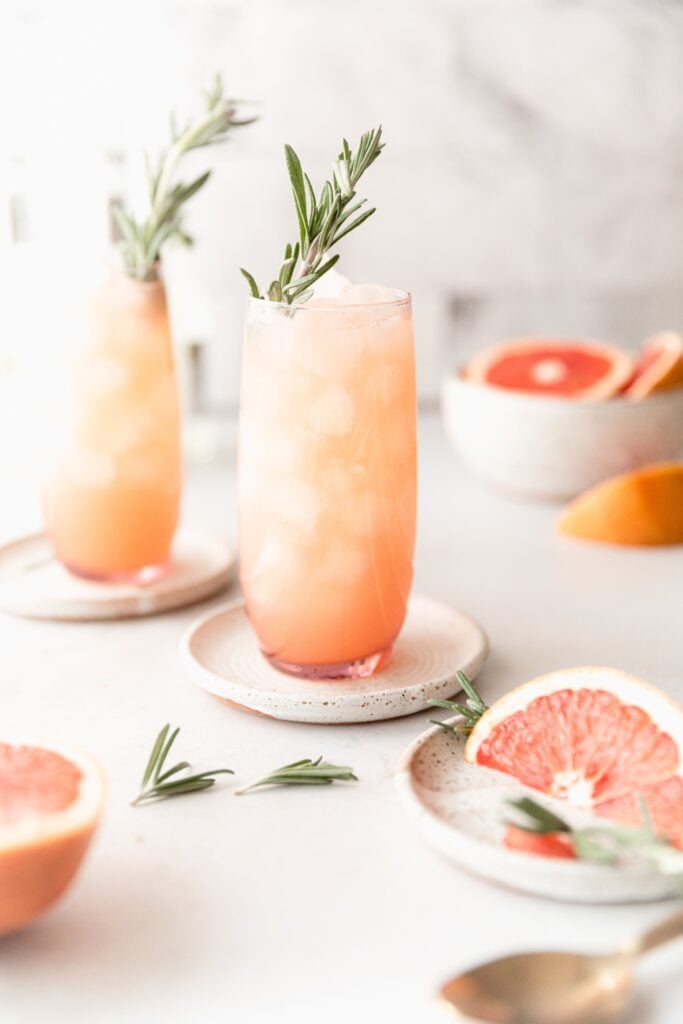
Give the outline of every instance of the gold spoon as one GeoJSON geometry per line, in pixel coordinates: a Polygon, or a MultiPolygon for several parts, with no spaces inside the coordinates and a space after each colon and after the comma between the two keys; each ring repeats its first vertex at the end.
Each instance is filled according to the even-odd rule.
{"type": "Polygon", "coordinates": [[[441,998],[466,1019],[494,1024],[614,1024],[623,1017],[631,1001],[633,985],[632,968],[638,956],[683,934],[683,910],[626,943],[617,953],[605,955],[589,955],[555,952],[528,953],[510,956],[477,967],[451,979],[441,989],[441,998]]]}

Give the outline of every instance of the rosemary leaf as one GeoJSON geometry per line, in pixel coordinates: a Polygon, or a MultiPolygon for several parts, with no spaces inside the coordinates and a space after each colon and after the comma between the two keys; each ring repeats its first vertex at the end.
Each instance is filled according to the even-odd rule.
{"type": "Polygon", "coordinates": [[[177,726],[171,733],[170,725],[166,724],[159,733],[155,741],[143,775],[140,792],[131,802],[132,807],[147,802],[198,791],[212,787],[216,781],[216,776],[220,774],[234,774],[232,770],[226,769],[207,770],[200,773],[173,778],[190,767],[190,762],[183,761],[164,771],[164,765],[172,746],[181,730],[177,726]]]}
{"type": "Polygon", "coordinates": [[[301,250],[306,251],[309,239],[306,200],[306,189],[303,172],[299,158],[291,146],[285,145],[284,149],[286,164],[291,186],[299,225],[301,250]]]}
{"type": "Polygon", "coordinates": [[[460,723],[452,724],[430,719],[428,723],[437,726],[443,731],[452,734],[459,738],[468,734],[472,728],[465,723],[460,723]]]}
{"type": "Polygon", "coordinates": [[[165,743],[170,727],[167,723],[159,733],[154,744],[142,779],[141,788],[144,789],[152,776],[158,764],[160,753],[165,743]]]}
{"type": "Polygon", "coordinates": [[[304,759],[279,768],[263,778],[241,789],[235,791],[236,795],[241,795],[261,786],[314,785],[329,785],[337,781],[357,781],[357,778],[350,767],[333,765],[324,761],[320,757],[315,761],[304,759]]]}
{"type": "Polygon", "coordinates": [[[168,779],[182,770],[191,767],[190,762],[184,761],[179,763],[159,776],[158,775],[157,784],[164,782],[168,779]]]}
{"type": "Polygon", "coordinates": [[[540,834],[551,832],[571,832],[570,826],[558,816],[529,797],[523,797],[518,799],[506,801],[509,805],[528,817],[528,821],[522,825],[515,822],[516,826],[528,831],[540,834]]]}
{"type": "Polygon", "coordinates": [[[251,291],[252,296],[255,298],[261,298],[260,292],[255,280],[251,274],[246,270],[244,268],[240,268],[240,273],[244,276],[248,283],[251,291]]]}
{"type": "Polygon", "coordinates": [[[376,208],[373,207],[362,214],[340,232],[336,234],[331,244],[335,245],[344,237],[363,223],[376,212],[376,208]]]}
{"type": "Polygon", "coordinates": [[[567,830],[571,833],[574,851],[578,858],[606,864],[615,864],[618,859],[616,853],[607,849],[601,843],[591,836],[587,829],[574,832],[567,830]]]}

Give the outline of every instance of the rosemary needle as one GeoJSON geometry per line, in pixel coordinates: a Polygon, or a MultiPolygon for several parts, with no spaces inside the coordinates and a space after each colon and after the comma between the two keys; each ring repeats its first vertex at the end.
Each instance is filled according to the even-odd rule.
{"type": "Polygon", "coordinates": [[[358,781],[351,768],[346,766],[338,766],[327,763],[320,757],[316,760],[304,759],[279,768],[263,778],[241,789],[234,791],[237,796],[263,786],[316,785],[329,785],[337,781],[358,781]]]}
{"type": "Polygon", "coordinates": [[[447,709],[459,715],[461,720],[454,725],[435,720],[430,720],[430,724],[436,725],[446,732],[458,735],[468,734],[483,715],[489,709],[487,704],[482,699],[475,687],[464,672],[458,670],[457,677],[466,696],[466,701],[462,703],[446,700],[432,699],[428,701],[430,705],[447,709]]]}
{"type": "Polygon", "coordinates": [[[130,802],[133,807],[144,802],[163,799],[207,789],[214,785],[218,774],[235,774],[231,769],[221,769],[209,770],[194,774],[181,774],[191,767],[188,761],[181,761],[169,769],[163,770],[167,757],[180,730],[178,726],[170,733],[170,724],[162,728],[155,741],[142,779],[140,791],[136,798],[130,802]]]}

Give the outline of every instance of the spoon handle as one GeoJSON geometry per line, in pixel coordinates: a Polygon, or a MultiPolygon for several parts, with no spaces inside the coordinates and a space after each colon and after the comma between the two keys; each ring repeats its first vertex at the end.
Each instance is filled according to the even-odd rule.
{"type": "Polygon", "coordinates": [[[640,955],[672,940],[683,935],[683,910],[667,918],[637,937],[634,941],[632,949],[635,955],[640,955]]]}

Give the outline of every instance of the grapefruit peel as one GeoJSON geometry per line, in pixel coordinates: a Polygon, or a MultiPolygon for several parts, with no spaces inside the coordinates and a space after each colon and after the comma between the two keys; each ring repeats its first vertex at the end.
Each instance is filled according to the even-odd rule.
{"type": "Polygon", "coordinates": [[[640,401],[652,395],[683,386],[683,335],[674,331],[665,331],[651,337],[645,344],[636,363],[633,376],[624,393],[631,400],[640,401]]]}
{"type": "Polygon", "coordinates": [[[663,462],[612,477],[581,493],[568,504],[557,521],[557,530],[563,534],[585,540],[627,546],[663,546],[683,543],[683,463],[663,462]]]}

